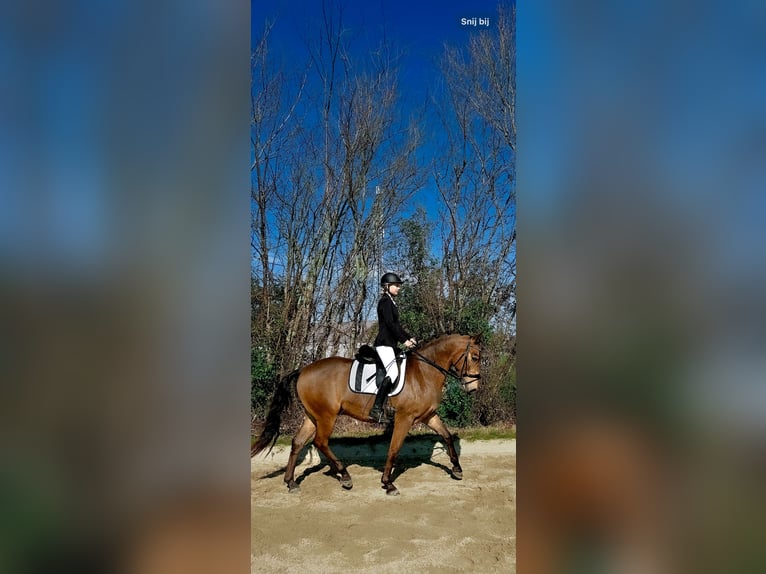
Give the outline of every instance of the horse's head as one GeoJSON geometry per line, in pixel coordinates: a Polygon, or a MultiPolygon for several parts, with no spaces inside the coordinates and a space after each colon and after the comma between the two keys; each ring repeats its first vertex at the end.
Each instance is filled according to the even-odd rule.
{"type": "Polygon", "coordinates": [[[461,348],[460,354],[452,362],[452,366],[457,374],[464,389],[468,393],[472,393],[479,388],[481,351],[479,337],[468,337],[467,345],[461,348]]]}

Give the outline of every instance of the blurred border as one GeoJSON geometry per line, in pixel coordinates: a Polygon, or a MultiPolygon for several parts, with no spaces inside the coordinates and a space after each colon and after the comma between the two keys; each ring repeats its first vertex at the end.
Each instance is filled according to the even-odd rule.
{"type": "Polygon", "coordinates": [[[0,504],[0,569],[4,572],[243,572],[249,570],[249,200],[249,7],[246,3],[82,1],[71,3],[3,3],[0,20],[3,130],[0,139],[0,312],[3,322],[0,366],[2,370],[0,504]]]}
{"type": "Polygon", "coordinates": [[[763,538],[764,495],[765,315],[762,295],[766,286],[766,169],[766,80],[761,72],[766,59],[766,8],[760,2],[542,2],[518,5],[518,98],[519,342],[518,569],[519,573],[587,571],[620,572],[751,572],[764,570],[763,538]]]}

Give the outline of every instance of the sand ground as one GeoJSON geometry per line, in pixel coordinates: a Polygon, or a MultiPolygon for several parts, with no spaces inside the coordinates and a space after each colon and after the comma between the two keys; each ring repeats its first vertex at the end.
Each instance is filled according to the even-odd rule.
{"type": "Polygon", "coordinates": [[[458,446],[464,477],[462,481],[451,479],[449,458],[438,438],[409,436],[393,474],[401,496],[387,496],[380,486],[380,478],[385,458],[386,443],[373,439],[345,443],[331,441],[331,448],[346,465],[354,481],[354,488],[346,492],[329,472],[329,467],[313,448],[306,451],[296,470],[301,493],[289,494],[283,482],[283,475],[289,448],[278,447],[268,456],[259,455],[251,460],[251,572],[282,573],[387,573],[392,572],[445,573],[471,572],[480,573],[515,573],[516,509],[516,444],[514,440],[464,442],[458,446]]]}

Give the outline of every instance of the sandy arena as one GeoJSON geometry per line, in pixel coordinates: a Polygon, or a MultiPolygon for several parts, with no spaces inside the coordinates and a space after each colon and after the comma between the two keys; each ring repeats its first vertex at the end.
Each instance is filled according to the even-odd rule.
{"type": "Polygon", "coordinates": [[[277,447],[267,457],[261,454],[251,460],[251,573],[389,573],[399,572],[440,573],[515,573],[516,533],[516,440],[497,440],[457,443],[464,479],[458,482],[449,475],[450,462],[442,444],[435,436],[408,436],[393,474],[400,496],[387,496],[379,484],[387,445],[378,437],[330,442],[334,452],[346,464],[354,482],[353,490],[345,491],[314,448],[307,449],[295,472],[301,493],[290,494],[282,481],[289,448],[277,447]]]}

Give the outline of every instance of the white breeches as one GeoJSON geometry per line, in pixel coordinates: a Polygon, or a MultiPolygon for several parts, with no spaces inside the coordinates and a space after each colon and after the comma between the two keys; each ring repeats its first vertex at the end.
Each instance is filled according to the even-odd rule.
{"type": "Polygon", "coordinates": [[[386,368],[386,372],[393,383],[398,375],[398,370],[395,358],[395,352],[393,348],[388,346],[377,346],[376,350],[383,364],[386,368]]]}

